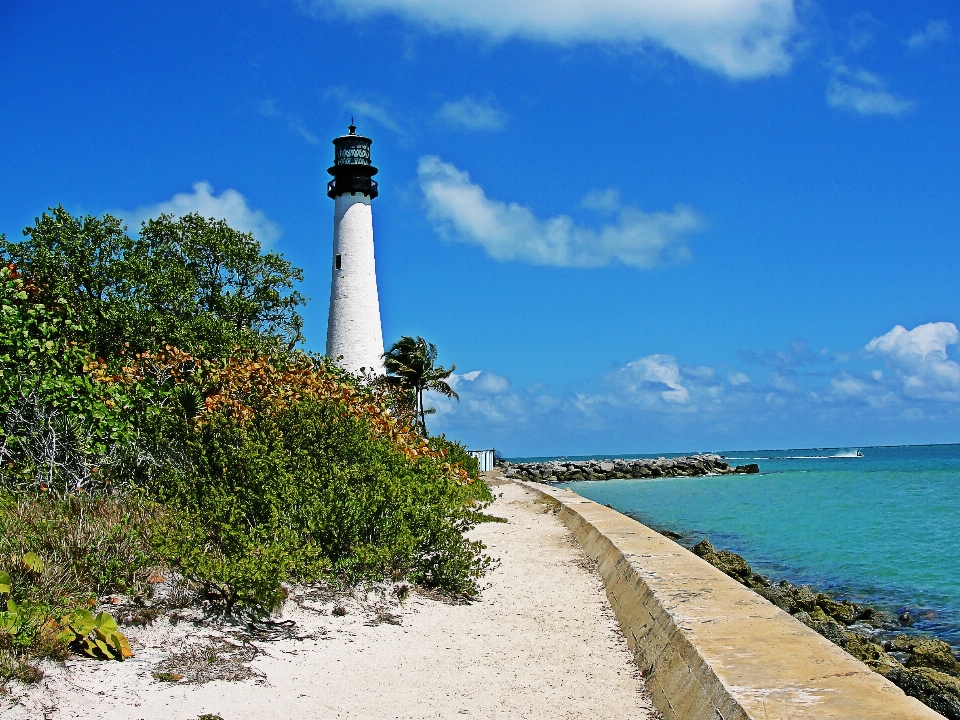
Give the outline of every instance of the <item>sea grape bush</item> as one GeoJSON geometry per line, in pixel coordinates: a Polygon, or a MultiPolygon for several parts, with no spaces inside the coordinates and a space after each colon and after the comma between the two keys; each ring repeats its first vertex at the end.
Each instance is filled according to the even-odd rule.
{"type": "MultiPolygon", "coordinates": [[[[102,611],[95,616],[87,608],[79,607],[68,611],[57,620],[55,609],[49,605],[27,599],[18,601],[14,599],[14,590],[17,585],[8,572],[0,570],[0,601],[5,601],[4,609],[0,610],[0,684],[13,677],[26,682],[38,681],[43,675],[33,662],[38,657],[65,657],[69,651],[79,652],[94,658],[122,660],[133,656],[129,643],[112,616],[102,611]]],[[[13,560],[34,576],[42,575],[47,566],[37,553],[29,552],[19,558],[12,556],[13,560]]]]}
{"type": "Polygon", "coordinates": [[[127,639],[112,616],[105,612],[100,612],[95,616],[88,609],[78,608],[62,618],[60,624],[62,628],[57,635],[57,639],[65,643],[72,649],[93,658],[122,661],[134,655],[127,639]]]}
{"type": "Polygon", "coordinates": [[[94,359],[76,339],[81,329],[67,304],[56,301],[42,301],[36,285],[21,276],[16,267],[0,267],[0,440],[0,460],[6,485],[38,487],[66,493],[98,485],[97,473],[115,461],[117,451],[128,444],[135,432],[125,414],[133,407],[126,387],[98,382],[94,359]]]}
{"type": "Polygon", "coordinates": [[[140,481],[169,511],[164,533],[157,533],[157,545],[164,557],[231,609],[238,606],[268,609],[282,601],[280,582],[336,577],[351,580],[391,574],[457,593],[473,593],[487,561],[480,546],[462,535],[472,524],[475,503],[490,500],[488,490],[460,462],[464,449],[441,438],[430,442],[395,419],[369,390],[351,384],[320,359],[294,354],[278,361],[265,357],[206,361],[172,348],[158,354],[142,354],[110,380],[123,384],[150,382],[176,385],[179,397],[193,398],[177,411],[157,416],[151,435],[174,443],[182,452],[176,462],[153,467],[140,481]]]}

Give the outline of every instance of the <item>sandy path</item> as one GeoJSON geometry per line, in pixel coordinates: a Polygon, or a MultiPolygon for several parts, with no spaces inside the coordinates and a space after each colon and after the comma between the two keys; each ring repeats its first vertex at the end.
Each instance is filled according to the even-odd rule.
{"type": "Polygon", "coordinates": [[[85,718],[186,720],[210,712],[229,720],[328,718],[649,718],[652,707],[604,596],[601,581],[559,520],[527,491],[511,483],[494,488],[499,497],[489,513],[508,518],[508,523],[484,523],[473,532],[502,563],[488,575],[481,600],[468,605],[451,605],[415,595],[391,611],[401,616],[401,624],[368,625],[359,604],[346,603],[347,616],[330,615],[331,604],[313,613],[289,603],[285,616],[296,620],[300,632],[317,634],[317,639],[273,641],[258,644],[267,652],[251,664],[266,677],[235,682],[215,681],[200,685],[157,682],[150,673],[172,645],[183,641],[187,631],[194,640],[210,635],[211,630],[181,622],[176,628],[163,618],[152,629],[129,631],[138,656],[122,664],[73,659],[64,670],[52,668],[40,688],[0,701],[0,718],[85,718]]]}

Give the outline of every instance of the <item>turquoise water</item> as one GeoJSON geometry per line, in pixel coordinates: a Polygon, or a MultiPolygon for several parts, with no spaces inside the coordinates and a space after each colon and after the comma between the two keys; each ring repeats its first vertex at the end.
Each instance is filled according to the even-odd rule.
{"type": "Polygon", "coordinates": [[[953,644],[960,644],[960,445],[861,448],[864,457],[823,457],[853,453],[851,448],[842,451],[815,449],[723,453],[731,464],[758,462],[762,474],[692,478],[579,482],[561,485],[600,503],[608,504],[650,526],[686,534],[682,542],[689,545],[706,536],[718,547],[742,554],[759,573],[805,584],[896,612],[906,609],[921,619],[915,627],[936,633],[953,644]]]}

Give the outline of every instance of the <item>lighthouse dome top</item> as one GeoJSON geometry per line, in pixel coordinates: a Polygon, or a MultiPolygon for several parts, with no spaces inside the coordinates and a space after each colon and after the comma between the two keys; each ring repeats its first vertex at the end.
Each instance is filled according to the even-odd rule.
{"type": "Polygon", "coordinates": [[[335,177],[328,184],[328,196],[334,198],[347,193],[360,193],[366,195],[372,199],[378,196],[378,185],[372,178],[379,170],[371,164],[370,148],[372,139],[356,134],[356,127],[351,120],[348,134],[336,138],[332,141],[335,147],[334,165],[328,168],[328,173],[335,177]]]}

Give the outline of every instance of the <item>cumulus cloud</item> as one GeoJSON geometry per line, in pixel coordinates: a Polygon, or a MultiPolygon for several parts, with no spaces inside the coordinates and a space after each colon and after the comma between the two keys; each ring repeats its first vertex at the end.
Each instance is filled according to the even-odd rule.
{"type": "Polygon", "coordinates": [[[581,0],[370,0],[302,0],[306,6],[319,11],[333,9],[353,18],[363,18],[382,13],[392,13],[433,31],[460,31],[477,32],[495,41],[511,38],[521,38],[569,46],[580,43],[600,43],[633,49],[651,46],[666,49],[693,63],[733,78],[753,78],[786,72],[791,64],[790,46],[798,25],[792,0],[581,0]]]}
{"type": "Polygon", "coordinates": [[[945,20],[934,20],[929,22],[924,29],[914,32],[906,42],[909,48],[916,50],[923,49],[935,44],[946,42],[950,36],[951,26],[949,22],[945,20]]]}
{"type": "Polygon", "coordinates": [[[639,268],[648,268],[667,262],[688,259],[687,236],[703,227],[703,221],[693,209],[679,205],[671,212],[646,213],[631,207],[618,206],[616,222],[604,225],[597,229],[576,224],[569,215],[561,215],[544,220],[537,218],[529,208],[488,198],[482,187],[471,182],[468,174],[434,156],[420,157],[418,170],[420,185],[427,204],[428,216],[438,230],[453,240],[481,245],[492,258],[501,261],[519,261],[542,265],[569,267],[600,267],[616,262],[639,268]]]}
{"type": "Polygon", "coordinates": [[[936,322],[920,325],[909,331],[899,324],[887,333],[870,341],[864,349],[869,354],[881,357],[893,368],[902,384],[903,394],[909,397],[953,401],[960,400],[960,364],[948,358],[947,348],[960,342],[960,333],[953,322],[936,322]]]}
{"type": "Polygon", "coordinates": [[[536,391],[521,393],[512,392],[510,380],[490,371],[475,370],[461,374],[453,374],[447,381],[459,396],[459,401],[431,392],[426,393],[425,402],[435,407],[441,423],[456,418],[468,418],[472,421],[490,422],[496,424],[521,421],[533,413],[540,412],[553,406],[553,398],[539,400],[536,391]]]}
{"type": "Polygon", "coordinates": [[[468,95],[459,100],[444,102],[437,114],[439,119],[452,126],[470,130],[498,130],[504,128],[507,121],[507,115],[495,105],[493,98],[489,97],[481,100],[477,100],[468,95]]]}
{"type": "Polygon", "coordinates": [[[298,114],[281,110],[277,107],[275,101],[271,99],[261,101],[259,111],[262,116],[279,119],[286,123],[289,128],[298,134],[305,140],[314,145],[318,144],[318,138],[307,129],[302,117],[298,114]]]}
{"type": "Polygon", "coordinates": [[[886,115],[898,117],[912,110],[915,106],[915,102],[898,97],[887,90],[885,82],[877,75],[862,69],[852,69],[841,63],[833,63],[833,75],[828,83],[827,100],[830,106],[853,111],[865,115],[886,115]]]}
{"type": "Polygon", "coordinates": [[[669,403],[684,404],[690,401],[690,392],[682,383],[680,369],[674,357],[662,354],[655,354],[628,363],[613,374],[612,379],[617,388],[631,398],[643,398],[651,394],[669,403]]]}
{"type": "Polygon", "coordinates": [[[262,211],[252,209],[243,195],[234,189],[226,189],[216,196],[211,185],[205,181],[194,183],[192,193],[178,193],[168,200],[152,205],[139,207],[132,211],[119,211],[117,215],[125,219],[130,227],[138,228],[143,221],[165,214],[181,217],[190,213],[198,213],[204,217],[225,220],[233,229],[250,233],[264,246],[271,246],[280,236],[282,231],[279,225],[268,218],[262,211]]]}

